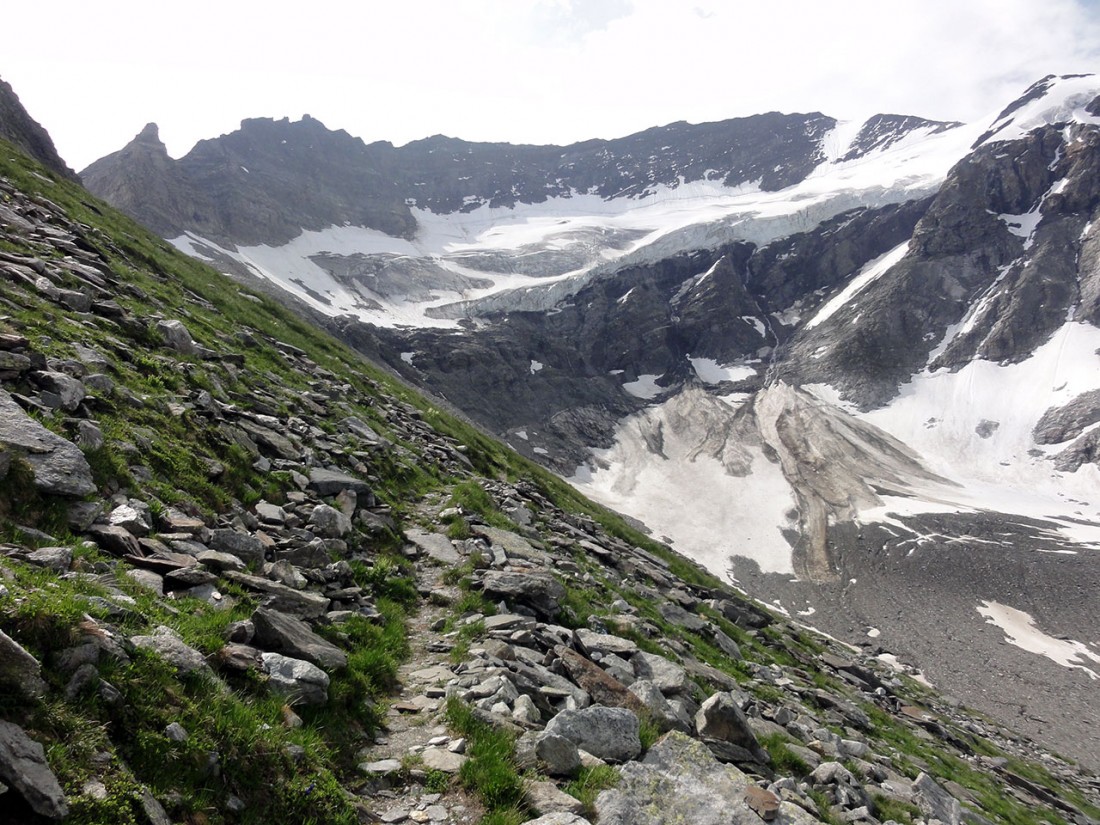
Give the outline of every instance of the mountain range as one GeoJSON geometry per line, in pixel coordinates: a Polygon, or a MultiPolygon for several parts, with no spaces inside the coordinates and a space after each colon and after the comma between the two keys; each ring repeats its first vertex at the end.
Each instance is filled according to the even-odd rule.
{"type": "MultiPolygon", "coordinates": [[[[1068,741],[1083,718],[1100,723],[1095,695],[1100,629],[1092,604],[1100,526],[1100,330],[1100,150],[1100,81],[1091,76],[1049,76],[989,117],[967,125],[890,114],[851,124],[820,114],[770,114],[707,124],[677,123],[614,140],[559,147],[471,143],[439,136],[397,147],[327,130],[318,120],[253,120],[173,161],[150,124],[128,146],[81,171],[87,186],[188,252],[247,282],[278,289],[314,321],[486,428],[765,602],[855,644],[899,652],[937,683],[990,714],[1015,717],[1023,730],[1068,741]],[[990,661],[997,662],[997,690],[987,688],[990,661]]],[[[1069,751],[1095,759],[1090,744],[1069,751]]]]}

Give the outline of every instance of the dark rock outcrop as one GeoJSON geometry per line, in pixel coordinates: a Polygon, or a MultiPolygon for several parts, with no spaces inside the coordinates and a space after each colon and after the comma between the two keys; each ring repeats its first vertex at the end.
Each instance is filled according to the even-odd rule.
{"type": "Polygon", "coordinates": [[[10,84],[0,79],[0,137],[12,143],[61,177],[79,182],[79,178],[74,171],[70,169],[58,153],[52,139],[46,130],[28,114],[10,84]]]}

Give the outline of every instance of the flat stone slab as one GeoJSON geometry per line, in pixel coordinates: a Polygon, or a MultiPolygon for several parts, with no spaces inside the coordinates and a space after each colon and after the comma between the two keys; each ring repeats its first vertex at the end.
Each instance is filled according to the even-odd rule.
{"type": "Polygon", "coordinates": [[[445,748],[429,747],[421,754],[424,766],[430,770],[438,770],[447,773],[457,773],[467,760],[466,756],[451,752],[445,748]]]}
{"type": "Polygon", "coordinates": [[[430,558],[443,564],[456,565],[460,563],[461,557],[447,536],[437,533],[429,533],[418,530],[407,530],[405,534],[407,539],[430,558]]]}
{"type": "Polygon", "coordinates": [[[436,684],[448,681],[455,676],[450,668],[442,665],[435,665],[430,667],[417,670],[409,674],[408,678],[413,681],[424,684],[436,684]]]}

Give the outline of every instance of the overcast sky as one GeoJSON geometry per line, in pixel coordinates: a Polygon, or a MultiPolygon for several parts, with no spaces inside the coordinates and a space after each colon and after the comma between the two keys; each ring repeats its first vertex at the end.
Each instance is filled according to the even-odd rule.
{"type": "Polygon", "coordinates": [[[365,139],[400,143],[440,133],[471,140],[561,144],[596,137],[610,138],[679,120],[703,122],[769,111],[819,111],[847,120],[883,111],[971,121],[999,109],[1044,74],[1100,71],[1100,0],[459,0],[297,0],[187,0],[54,0],[6,4],[0,77],[11,83],[31,114],[49,130],[63,157],[77,170],[128,142],[149,121],[157,122],[170,154],[179,157],[198,140],[235,130],[242,118],[310,115],[365,139]]]}

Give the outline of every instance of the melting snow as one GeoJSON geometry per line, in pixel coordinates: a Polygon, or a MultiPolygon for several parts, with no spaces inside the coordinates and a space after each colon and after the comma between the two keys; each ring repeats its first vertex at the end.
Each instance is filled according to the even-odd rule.
{"type": "Polygon", "coordinates": [[[869,519],[884,515],[884,511],[908,513],[941,511],[945,508],[989,510],[1055,520],[1062,539],[1100,545],[1100,468],[1087,464],[1074,473],[1057,473],[1046,457],[1061,450],[1065,445],[1038,446],[1031,433],[1047,408],[1063,405],[1085,391],[1100,388],[1100,329],[1085,323],[1067,323],[1024,362],[1003,365],[979,359],[956,371],[921,372],[900,388],[899,395],[887,406],[860,416],[914,448],[931,471],[961,484],[946,500],[944,491],[927,499],[890,499],[882,512],[861,514],[869,519]],[[1000,425],[991,431],[981,424],[992,417],[1000,425]]]}
{"type": "Polygon", "coordinates": [[[773,463],[758,446],[739,445],[735,462],[726,454],[727,440],[711,441],[708,420],[718,426],[731,414],[727,406],[699,390],[678,395],[619,424],[614,447],[594,452],[592,463],[598,470],[583,464],[570,481],[585,494],[621,512],[643,520],[656,533],[670,537],[676,549],[701,563],[717,575],[727,576],[732,555],[753,559],[763,571],[793,575],[792,549],[783,532],[797,526],[797,504],[778,463],[773,463]],[[738,476],[726,466],[731,463],[744,463],[750,471],[738,476]],[[660,453],[654,453],[653,431],[661,432],[660,453]]]}
{"type": "Polygon", "coordinates": [[[412,351],[408,351],[406,352],[401,352],[400,355],[401,360],[407,364],[413,365],[413,361],[415,356],[416,356],[416,352],[412,351]]]}
{"type": "Polygon", "coordinates": [[[1100,675],[1085,664],[1089,662],[1100,664],[1100,656],[1086,645],[1078,641],[1057,639],[1044,633],[1036,627],[1034,618],[1027,613],[996,602],[984,601],[977,611],[985,618],[987,623],[996,626],[1005,632],[1005,641],[1026,651],[1044,656],[1063,667],[1079,669],[1088,674],[1091,679],[1100,679],[1100,675]]]}
{"type": "Polygon", "coordinates": [[[544,364],[536,360],[531,359],[529,369],[532,375],[543,369],[544,364]]]}
{"type": "Polygon", "coordinates": [[[660,376],[653,374],[644,374],[639,376],[636,381],[624,383],[622,386],[625,391],[636,397],[648,400],[656,397],[667,390],[657,385],[656,381],[660,376]]]}
{"type": "Polygon", "coordinates": [[[908,240],[888,252],[867,263],[839,294],[826,303],[810,321],[805,324],[804,329],[812,329],[829,318],[901,260],[908,250],[908,240]]]}
{"type": "Polygon", "coordinates": [[[744,365],[730,365],[722,366],[712,359],[702,358],[692,358],[689,354],[688,358],[696,374],[701,381],[707,384],[716,384],[726,381],[738,381],[755,376],[757,371],[752,367],[744,365]]]}

